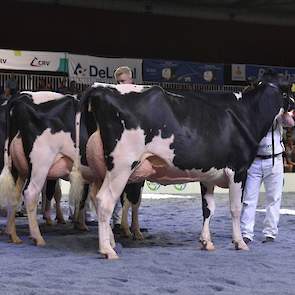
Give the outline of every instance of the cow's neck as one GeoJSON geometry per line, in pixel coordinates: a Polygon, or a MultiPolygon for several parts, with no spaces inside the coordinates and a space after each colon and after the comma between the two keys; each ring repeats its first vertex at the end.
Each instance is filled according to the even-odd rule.
{"type": "Polygon", "coordinates": [[[271,127],[276,117],[279,113],[281,109],[279,101],[278,94],[272,91],[268,91],[270,86],[269,86],[261,93],[256,95],[253,100],[251,104],[247,105],[248,108],[249,120],[247,120],[247,123],[250,133],[257,142],[259,143],[264,136],[265,136],[271,127]]]}

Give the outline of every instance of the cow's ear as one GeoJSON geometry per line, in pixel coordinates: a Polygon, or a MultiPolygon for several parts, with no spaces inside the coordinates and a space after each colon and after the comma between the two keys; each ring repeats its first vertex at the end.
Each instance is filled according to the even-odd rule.
{"type": "Polygon", "coordinates": [[[251,85],[252,85],[257,83],[257,80],[255,76],[251,76],[247,77],[247,82],[251,85]]]}
{"type": "Polygon", "coordinates": [[[261,81],[254,76],[249,76],[248,78],[247,76],[247,81],[249,85],[250,89],[251,89],[255,88],[259,83],[261,81]]]}
{"type": "Polygon", "coordinates": [[[279,74],[278,77],[278,84],[280,89],[284,92],[289,92],[291,89],[291,83],[283,76],[285,75],[279,74]]]}

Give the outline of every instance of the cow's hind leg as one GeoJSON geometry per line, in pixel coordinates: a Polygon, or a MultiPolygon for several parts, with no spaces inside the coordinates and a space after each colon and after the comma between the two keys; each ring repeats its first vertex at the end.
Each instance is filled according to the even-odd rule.
{"type": "Polygon", "coordinates": [[[200,241],[202,245],[202,249],[205,250],[213,250],[215,249],[211,239],[210,228],[209,229],[210,221],[211,219],[214,214],[215,208],[215,203],[213,194],[214,190],[214,185],[202,183],[200,183],[201,187],[202,202],[203,220],[203,226],[200,237],[200,241]]]}
{"type": "Polygon", "coordinates": [[[38,197],[41,191],[46,180],[47,175],[50,168],[53,162],[55,157],[55,153],[52,153],[48,147],[44,146],[40,146],[40,150],[39,148],[38,151],[42,151],[42,155],[38,152],[31,152],[30,157],[35,160],[30,165],[29,170],[30,172],[23,192],[26,208],[28,214],[28,218],[31,237],[35,242],[37,246],[41,246],[45,245],[45,241],[41,235],[37,219],[37,205],[38,197]],[[43,157],[45,153],[47,156],[43,157]]]}
{"type": "Polygon", "coordinates": [[[99,245],[100,253],[105,256],[109,259],[117,259],[118,256],[111,246],[111,240],[112,236],[110,233],[111,228],[110,225],[110,219],[115,205],[119,198],[126,184],[131,172],[129,167],[128,169],[123,169],[119,171],[107,171],[105,178],[101,187],[96,197],[97,198],[98,214],[98,221],[99,245]]]}
{"type": "Polygon", "coordinates": [[[22,242],[22,240],[18,237],[16,232],[15,215],[17,206],[21,200],[21,193],[24,182],[24,180],[20,177],[18,177],[16,184],[16,199],[14,200],[10,200],[7,205],[7,223],[5,232],[9,235],[10,239],[10,242],[17,244],[23,243],[22,242]]]}
{"type": "MultiPolygon", "coordinates": [[[[97,181],[96,183],[91,183],[90,188],[89,194],[94,207],[95,207],[96,211],[97,213],[98,211],[98,207],[96,195],[97,195],[98,191],[102,184],[101,181],[97,181]]],[[[114,247],[116,246],[113,232],[111,227],[109,224],[109,228],[110,242],[112,248],[116,248],[114,247]]]]}

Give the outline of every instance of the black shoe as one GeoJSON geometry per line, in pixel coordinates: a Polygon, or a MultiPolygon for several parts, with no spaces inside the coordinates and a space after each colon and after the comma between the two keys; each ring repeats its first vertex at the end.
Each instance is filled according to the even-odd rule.
{"type": "Polygon", "coordinates": [[[275,239],[273,237],[267,236],[266,236],[264,240],[263,239],[262,243],[274,242],[275,239]]]}
{"type": "Polygon", "coordinates": [[[98,221],[94,220],[90,220],[92,221],[86,221],[85,224],[89,226],[98,226],[98,221]]]}
{"type": "Polygon", "coordinates": [[[119,224],[115,224],[112,230],[114,234],[120,234],[121,232],[121,225],[119,224]]]}
{"type": "Polygon", "coordinates": [[[252,243],[252,240],[246,237],[243,237],[243,241],[248,245],[251,241],[252,243]]]}

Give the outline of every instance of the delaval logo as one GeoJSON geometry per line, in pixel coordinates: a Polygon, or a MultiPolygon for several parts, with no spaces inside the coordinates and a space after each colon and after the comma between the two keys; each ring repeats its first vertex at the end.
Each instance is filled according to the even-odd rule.
{"type": "Polygon", "coordinates": [[[0,63],[2,64],[6,64],[7,60],[6,58],[0,58],[0,63]]]}
{"type": "Polygon", "coordinates": [[[80,77],[82,77],[86,76],[87,69],[83,68],[80,63],[78,63],[74,71],[74,75],[76,75],[80,77]]]}
{"type": "Polygon", "coordinates": [[[30,65],[34,67],[39,67],[48,66],[50,65],[50,61],[44,60],[40,60],[36,57],[33,57],[35,58],[31,61],[30,65]]]}
{"type": "MultiPolygon", "coordinates": [[[[80,63],[78,63],[74,71],[74,75],[75,75],[79,77],[83,77],[87,75],[88,73],[89,77],[96,77],[100,79],[113,79],[114,77],[114,71],[113,67],[110,68],[107,66],[103,68],[98,68],[97,66],[93,65],[89,65],[89,68],[83,68],[80,63]]],[[[133,78],[136,79],[136,69],[135,67],[132,71],[133,73],[133,78]]]]}

